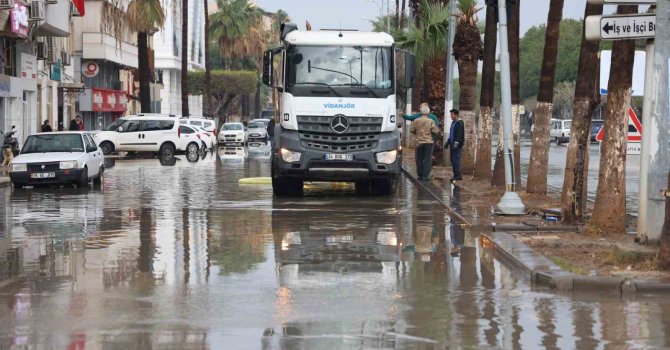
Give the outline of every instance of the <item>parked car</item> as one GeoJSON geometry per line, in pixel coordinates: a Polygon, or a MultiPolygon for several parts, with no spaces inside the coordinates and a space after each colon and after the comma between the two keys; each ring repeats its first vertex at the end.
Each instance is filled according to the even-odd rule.
{"type": "Polygon", "coordinates": [[[262,111],[260,117],[262,119],[269,119],[267,120],[274,118],[275,112],[274,114],[274,109],[266,109],[262,111]]]}
{"type": "Polygon", "coordinates": [[[262,121],[263,120],[256,120],[252,121],[247,124],[248,136],[248,141],[250,142],[257,141],[261,141],[267,143],[268,139],[267,129],[267,124],[262,121]]]}
{"type": "Polygon", "coordinates": [[[258,119],[254,119],[250,122],[258,123],[259,122],[263,124],[266,128],[270,121],[270,119],[260,118],[256,118],[258,119]]]}
{"type": "Polygon", "coordinates": [[[592,120],[591,125],[590,134],[590,138],[592,142],[596,142],[596,136],[604,124],[604,120],[592,120]]]}
{"type": "Polygon", "coordinates": [[[81,187],[87,187],[91,180],[97,185],[101,183],[104,171],[104,157],[103,153],[94,140],[90,133],[75,131],[71,132],[58,132],[40,133],[29,135],[26,139],[20,154],[10,163],[10,178],[15,187],[21,188],[25,186],[34,185],[61,184],[75,184],[81,187]]]}
{"type": "Polygon", "coordinates": [[[553,141],[558,145],[563,143],[567,143],[569,140],[571,124],[571,120],[551,119],[551,125],[550,136],[553,141]]]}
{"type": "Polygon", "coordinates": [[[123,151],[138,152],[159,152],[163,157],[170,156],[187,150],[180,148],[178,132],[180,125],[178,122],[179,118],[156,114],[151,115],[145,114],[120,118],[110,125],[106,131],[101,131],[96,134],[96,138],[103,153],[107,155],[113,152],[123,151]]]}
{"type": "Polygon", "coordinates": [[[203,147],[205,144],[203,140],[202,132],[194,127],[186,125],[179,125],[178,130],[178,137],[177,144],[180,149],[184,149],[186,155],[188,159],[198,159],[200,150],[207,147],[203,147]]]}
{"type": "Polygon", "coordinates": [[[221,128],[219,132],[218,139],[219,143],[225,145],[229,144],[233,144],[246,145],[248,138],[248,133],[246,127],[241,123],[235,122],[230,123],[225,123],[221,128]]]}
{"type": "Polygon", "coordinates": [[[199,127],[213,134],[214,137],[216,137],[217,129],[216,122],[212,119],[201,117],[196,117],[190,116],[192,117],[184,118],[180,119],[180,125],[187,125],[192,126],[199,127]]]}

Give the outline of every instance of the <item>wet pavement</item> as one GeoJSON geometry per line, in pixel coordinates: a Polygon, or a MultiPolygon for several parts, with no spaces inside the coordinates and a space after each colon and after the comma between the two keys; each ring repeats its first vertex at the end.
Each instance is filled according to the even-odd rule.
{"type": "Polygon", "coordinates": [[[670,345],[670,301],[666,299],[627,299],[598,295],[577,297],[530,289],[527,281],[493,258],[474,233],[462,231],[428,195],[403,178],[398,193],[392,197],[356,197],[352,186],[310,184],[304,198],[273,198],[269,185],[238,185],[239,178],[269,175],[266,147],[232,148],[205,155],[202,159],[163,161],[153,159],[117,160],[107,172],[102,189],[45,188],[20,190],[0,189],[0,348],[211,349],[487,349],[620,349],[663,348],[670,345]]]}

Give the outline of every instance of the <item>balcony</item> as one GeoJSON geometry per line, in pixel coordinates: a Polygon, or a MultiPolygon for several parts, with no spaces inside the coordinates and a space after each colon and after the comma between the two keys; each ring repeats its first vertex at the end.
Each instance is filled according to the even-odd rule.
{"type": "Polygon", "coordinates": [[[83,33],[83,59],[97,59],[110,61],[125,66],[133,68],[138,68],[138,50],[136,45],[121,41],[119,44],[114,37],[107,34],[101,33],[83,33]]]}

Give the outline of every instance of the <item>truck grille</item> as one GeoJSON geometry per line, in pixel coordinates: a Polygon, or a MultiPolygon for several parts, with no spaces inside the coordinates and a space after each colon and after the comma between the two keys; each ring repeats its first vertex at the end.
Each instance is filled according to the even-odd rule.
{"type": "Polygon", "coordinates": [[[330,123],[333,116],[298,116],[298,127],[301,144],[304,148],[316,150],[335,152],[348,152],[369,150],[375,148],[379,142],[383,119],[378,117],[361,117],[347,116],[350,126],[348,130],[342,134],[335,133],[330,127],[330,123]]]}

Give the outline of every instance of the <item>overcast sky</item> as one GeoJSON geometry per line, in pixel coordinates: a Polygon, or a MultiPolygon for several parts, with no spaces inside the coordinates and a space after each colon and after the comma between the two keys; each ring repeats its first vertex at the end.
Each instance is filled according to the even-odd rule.
{"type": "MultiPolygon", "coordinates": [[[[371,30],[370,21],[364,18],[374,18],[380,15],[380,5],[384,0],[254,0],[258,5],[267,11],[274,12],[281,8],[287,11],[293,21],[298,24],[300,29],[305,29],[305,21],[309,20],[314,29],[329,28],[344,28],[348,29],[371,30]]],[[[549,0],[521,0],[521,19],[520,28],[522,35],[529,28],[546,22],[549,4],[549,0]]],[[[564,8],[564,18],[571,18],[580,19],[583,15],[586,0],[566,0],[564,8]]],[[[484,21],[485,13],[483,10],[479,15],[480,20],[484,21]]],[[[390,0],[391,7],[395,7],[395,1],[390,0]]],[[[485,0],[477,0],[481,5],[485,0]]]]}

